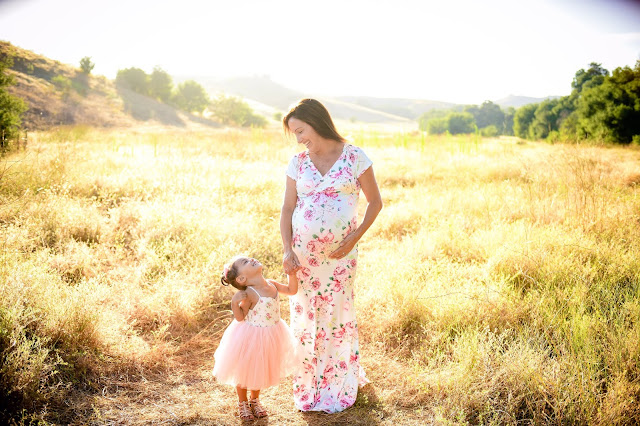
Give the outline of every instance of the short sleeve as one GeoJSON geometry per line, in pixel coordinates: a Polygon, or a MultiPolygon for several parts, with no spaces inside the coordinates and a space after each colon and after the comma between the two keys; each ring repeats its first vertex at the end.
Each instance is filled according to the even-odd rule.
{"type": "Polygon", "coordinates": [[[367,156],[361,148],[354,147],[355,160],[354,165],[354,169],[356,178],[359,178],[368,168],[372,166],[372,162],[367,156]]]}
{"type": "Polygon", "coordinates": [[[288,165],[286,171],[286,175],[294,180],[297,180],[298,159],[298,155],[294,155],[296,156],[293,156],[288,165]]]}

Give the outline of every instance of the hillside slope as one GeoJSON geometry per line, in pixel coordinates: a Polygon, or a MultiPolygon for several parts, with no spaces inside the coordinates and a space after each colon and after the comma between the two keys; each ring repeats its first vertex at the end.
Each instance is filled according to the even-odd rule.
{"type": "Polygon", "coordinates": [[[347,120],[353,122],[376,123],[410,123],[412,117],[403,116],[390,111],[378,108],[374,105],[369,105],[353,102],[349,99],[340,97],[338,98],[318,96],[292,90],[273,81],[268,76],[256,76],[252,77],[237,77],[225,79],[217,79],[209,77],[189,77],[202,84],[213,98],[220,93],[228,94],[244,98],[252,105],[262,105],[262,111],[268,116],[268,111],[275,111],[286,112],[292,104],[305,97],[317,97],[330,111],[333,118],[337,120],[347,120]]]}
{"type": "Polygon", "coordinates": [[[77,68],[45,57],[0,40],[0,58],[11,57],[13,61],[11,72],[15,78],[15,84],[7,89],[11,94],[23,99],[29,107],[23,116],[23,127],[28,130],[44,129],[56,125],[83,124],[100,127],[130,126],[144,123],[183,127],[195,125],[218,126],[217,123],[179,111],[170,106],[122,88],[117,88],[114,83],[103,76],[85,75],[77,68]]]}

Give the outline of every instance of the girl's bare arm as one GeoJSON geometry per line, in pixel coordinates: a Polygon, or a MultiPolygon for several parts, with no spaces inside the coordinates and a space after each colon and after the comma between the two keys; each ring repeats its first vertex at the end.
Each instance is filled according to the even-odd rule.
{"type": "Polygon", "coordinates": [[[276,286],[276,288],[279,292],[286,295],[295,295],[298,290],[298,280],[295,272],[288,275],[288,285],[285,285],[273,280],[269,280],[276,286]]]}

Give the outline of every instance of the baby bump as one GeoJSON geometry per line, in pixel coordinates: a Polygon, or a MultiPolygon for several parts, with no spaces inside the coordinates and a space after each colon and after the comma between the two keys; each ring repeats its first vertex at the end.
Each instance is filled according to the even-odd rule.
{"type": "Polygon", "coordinates": [[[352,212],[340,212],[345,215],[328,215],[325,210],[318,214],[319,209],[315,207],[310,208],[296,209],[292,217],[293,245],[295,249],[303,254],[320,255],[327,255],[338,248],[339,245],[345,237],[356,229],[357,225],[356,218],[352,212]]]}

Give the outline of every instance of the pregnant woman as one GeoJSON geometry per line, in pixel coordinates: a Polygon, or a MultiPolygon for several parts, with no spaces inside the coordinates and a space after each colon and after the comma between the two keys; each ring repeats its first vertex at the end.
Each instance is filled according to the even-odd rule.
{"type": "Polygon", "coordinates": [[[295,406],[302,411],[340,412],[355,403],[358,388],[367,382],[359,361],[358,334],[354,303],[354,284],[358,256],[357,243],[374,221],[383,205],[370,160],[361,149],[348,143],[339,135],[327,109],[315,99],[303,99],[289,111],[283,119],[284,131],[293,134],[306,150],[294,156],[288,164],[285,193],[280,224],[284,248],[283,266],[286,273],[296,272],[301,285],[298,294],[290,298],[291,310],[291,325],[303,363],[298,373],[294,376],[293,391],[295,406]],[[358,201],[360,190],[365,194],[367,206],[362,222],[358,224],[358,201]]]}

